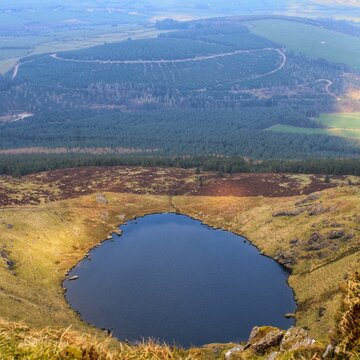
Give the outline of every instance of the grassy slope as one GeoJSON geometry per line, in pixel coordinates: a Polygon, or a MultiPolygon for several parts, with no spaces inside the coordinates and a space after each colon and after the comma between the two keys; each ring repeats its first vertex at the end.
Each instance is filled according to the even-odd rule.
{"type": "MultiPolygon", "coordinates": [[[[211,225],[222,227],[246,236],[267,255],[274,256],[278,248],[287,253],[291,248],[289,241],[293,239],[307,240],[316,230],[325,235],[331,229],[324,222],[328,220],[342,224],[346,228],[359,230],[356,218],[350,217],[360,213],[360,189],[332,189],[324,192],[320,200],[322,204],[333,208],[331,212],[313,216],[305,213],[292,217],[272,217],[273,212],[294,208],[295,198],[202,198],[192,199],[187,197],[179,198],[174,201],[180,211],[202,220],[211,225]]],[[[358,240],[342,244],[339,250],[326,259],[319,259],[303,249],[297,254],[298,262],[289,281],[294,290],[299,307],[297,313],[297,325],[308,327],[313,336],[326,338],[328,330],[335,326],[335,316],[339,306],[339,286],[347,272],[356,269],[360,270],[358,240]],[[323,317],[319,317],[319,307],[325,307],[326,310],[323,317]],[[308,259],[299,259],[303,255],[311,257],[308,259]],[[348,252],[348,256],[342,256],[348,252]]],[[[325,240],[330,244],[332,240],[325,240]]]]}
{"type": "Polygon", "coordinates": [[[292,126],[288,125],[278,124],[271,127],[267,130],[278,132],[296,133],[309,135],[318,134],[337,136],[348,138],[360,139],[360,113],[335,113],[331,114],[322,114],[319,118],[315,119],[329,128],[324,129],[314,128],[305,128],[292,126]]]}
{"type": "Polygon", "coordinates": [[[40,326],[48,325],[66,327],[73,323],[78,328],[84,327],[64,301],[61,283],[67,271],[81,259],[89,249],[108,236],[121,221],[119,215],[124,214],[126,220],[142,214],[163,211],[168,211],[172,209],[167,197],[154,197],[115,194],[110,196],[111,205],[100,205],[96,203],[94,196],[32,207],[8,208],[2,209],[0,213],[2,239],[2,246],[6,246],[10,259],[16,262],[15,274],[7,269],[4,262],[1,262],[0,295],[0,307],[4,318],[15,320],[24,320],[31,325],[40,326]],[[9,229],[8,224],[14,226],[9,229]]]}
{"type": "Polygon", "coordinates": [[[254,33],[281,44],[291,50],[297,52],[301,52],[310,57],[317,58],[323,58],[331,62],[344,63],[356,70],[360,70],[360,39],[353,36],[314,26],[295,22],[280,20],[261,20],[252,22],[250,30],[254,33]]]}
{"type": "Polygon", "coordinates": [[[331,128],[352,129],[360,130],[360,113],[356,112],[358,113],[339,113],[327,114],[323,114],[318,118],[316,120],[331,128]]]}
{"type": "Polygon", "coordinates": [[[6,250],[8,258],[15,262],[15,269],[10,271],[0,258],[0,299],[1,317],[11,321],[23,321],[31,327],[44,327],[65,328],[72,324],[72,329],[94,334],[101,338],[104,334],[82,323],[64,300],[61,283],[67,271],[101,240],[105,238],[124,220],[149,213],[178,211],[202,220],[210,225],[224,228],[246,236],[266,254],[272,256],[280,249],[284,253],[292,250],[289,241],[295,238],[306,241],[313,232],[317,231],[325,235],[331,230],[331,223],[339,222],[345,230],[354,232],[354,238],[347,241],[324,239],[327,245],[337,241],[339,248],[324,258],[319,258],[318,253],[297,249],[297,263],[290,278],[299,306],[297,313],[298,325],[308,327],[312,336],[326,340],[329,330],[334,327],[341,296],[339,288],[347,272],[360,269],[359,243],[360,239],[359,217],[360,209],[360,189],[356,187],[341,187],[323,191],[320,198],[313,203],[329,208],[328,212],[312,216],[305,212],[293,217],[272,217],[273,212],[296,208],[295,204],[301,197],[269,198],[265,197],[169,196],[107,193],[109,204],[97,204],[95,194],[83,196],[73,199],[32,206],[4,207],[0,209],[1,250],[6,250]],[[319,307],[325,307],[324,316],[319,315],[319,307]]]}

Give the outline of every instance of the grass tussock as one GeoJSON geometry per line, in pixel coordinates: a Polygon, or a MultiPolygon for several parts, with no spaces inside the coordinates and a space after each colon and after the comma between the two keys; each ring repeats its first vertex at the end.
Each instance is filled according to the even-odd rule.
{"type": "Polygon", "coordinates": [[[40,330],[36,330],[19,323],[12,323],[0,320],[0,359],[5,360],[21,359],[32,360],[111,360],[119,359],[130,360],[144,359],[147,360],[168,360],[183,359],[187,360],[200,359],[199,353],[193,355],[188,351],[159,344],[153,341],[142,342],[136,345],[115,342],[111,337],[101,340],[93,336],[88,335],[73,331],[69,328],[65,330],[58,330],[47,328],[40,330]]]}
{"type": "Polygon", "coordinates": [[[339,335],[342,340],[340,344],[340,348],[343,353],[348,354],[351,359],[360,359],[360,273],[356,272],[348,281],[345,289],[344,290],[344,296],[342,306],[342,316],[339,323],[339,335]]]}

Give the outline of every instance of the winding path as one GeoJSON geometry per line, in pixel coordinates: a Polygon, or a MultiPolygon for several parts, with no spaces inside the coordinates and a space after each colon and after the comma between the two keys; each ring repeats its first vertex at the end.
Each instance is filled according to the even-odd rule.
{"type": "Polygon", "coordinates": [[[330,88],[334,83],[331,80],[327,79],[319,79],[314,82],[324,82],[328,85],[325,86],[325,90],[329,96],[333,97],[337,100],[341,100],[338,96],[331,91],[330,88]]]}
{"type": "Polygon", "coordinates": [[[164,59],[154,60],[102,60],[70,59],[64,58],[56,54],[49,55],[54,59],[61,61],[70,62],[82,63],[105,64],[153,64],[176,63],[193,62],[214,59],[224,57],[231,56],[243,53],[248,53],[264,51],[274,51],[278,52],[282,56],[284,60],[280,67],[274,71],[280,70],[284,66],[286,62],[286,56],[280,49],[272,48],[261,48],[263,49],[243,50],[237,50],[230,52],[208,55],[201,56],[197,56],[192,58],[176,59],[168,60],[164,59]]]}
{"type": "MultiPolygon", "coordinates": [[[[257,79],[271,75],[283,69],[287,62],[287,57],[283,49],[275,48],[263,48],[259,49],[237,50],[230,52],[209,55],[199,56],[191,58],[180,59],[166,60],[164,59],[156,60],[92,60],[70,59],[64,58],[55,54],[50,55],[53,59],[66,62],[84,63],[97,64],[138,64],[155,64],[178,63],[195,62],[208,60],[226,57],[235,55],[240,54],[247,54],[265,51],[270,51],[277,52],[282,60],[279,66],[278,65],[275,69],[265,73],[252,76],[245,80],[252,80],[257,79]]],[[[229,84],[237,83],[243,80],[236,80],[225,84],[229,84]]],[[[217,85],[210,86],[210,88],[219,86],[225,83],[215,84],[217,85]]],[[[198,89],[194,91],[200,91],[198,89]]],[[[206,90],[205,88],[200,90],[206,90]]]]}
{"type": "Polygon", "coordinates": [[[16,78],[20,65],[21,64],[16,64],[13,71],[12,80],[14,80],[16,78]]]}
{"type": "MultiPolygon", "coordinates": [[[[281,64],[275,69],[271,71],[264,74],[256,75],[250,79],[255,79],[270,75],[275,73],[281,70],[285,65],[287,61],[286,55],[281,49],[273,48],[261,48],[263,49],[241,50],[237,50],[230,52],[208,55],[201,56],[197,56],[192,58],[178,59],[166,60],[167,59],[153,60],[92,60],[70,59],[64,58],[55,53],[49,56],[52,58],[59,61],[79,63],[102,64],[155,64],[178,63],[195,62],[208,60],[231,56],[239,54],[247,54],[264,51],[275,51],[281,56],[282,60],[281,64]]],[[[13,71],[12,80],[14,80],[19,72],[20,66],[24,64],[33,60],[25,62],[16,64],[13,71]]]]}

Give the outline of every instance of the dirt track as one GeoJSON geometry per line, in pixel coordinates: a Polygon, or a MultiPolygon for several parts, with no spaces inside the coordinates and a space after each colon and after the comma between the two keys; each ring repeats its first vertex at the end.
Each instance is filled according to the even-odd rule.
{"type": "Polygon", "coordinates": [[[193,62],[202,61],[231,56],[239,54],[264,51],[276,51],[283,58],[281,65],[270,73],[273,73],[281,69],[285,65],[286,61],[286,56],[280,49],[272,48],[263,48],[261,49],[237,50],[230,52],[215,54],[200,56],[192,57],[194,58],[175,59],[143,60],[142,59],[136,60],[96,60],[78,59],[64,58],[56,54],[49,55],[54,59],[60,61],[80,63],[105,64],[153,64],[176,63],[193,62]]]}

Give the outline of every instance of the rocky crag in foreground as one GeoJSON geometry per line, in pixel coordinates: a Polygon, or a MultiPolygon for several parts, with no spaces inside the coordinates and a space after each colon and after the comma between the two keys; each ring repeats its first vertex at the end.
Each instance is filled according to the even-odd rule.
{"type": "MultiPolygon", "coordinates": [[[[293,354],[296,358],[297,353],[303,357],[307,355],[318,358],[321,353],[321,358],[333,358],[335,354],[335,349],[333,345],[329,344],[323,352],[323,347],[317,343],[315,339],[310,338],[304,329],[296,327],[292,327],[286,331],[273,327],[268,327],[254,327],[251,333],[248,341],[246,345],[238,345],[229,350],[225,354],[225,360],[238,359],[249,359],[256,356],[265,358],[269,360],[281,359],[285,355],[293,354]]],[[[336,352],[340,352],[338,348],[336,352]]]]}

